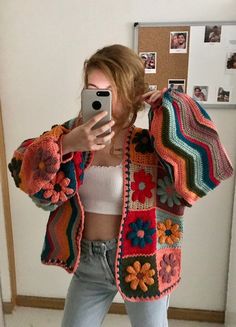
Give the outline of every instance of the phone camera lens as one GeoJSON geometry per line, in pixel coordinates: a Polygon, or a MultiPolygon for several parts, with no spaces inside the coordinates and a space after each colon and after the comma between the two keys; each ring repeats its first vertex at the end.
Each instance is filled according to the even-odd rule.
{"type": "Polygon", "coordinates": [[[97,96],[106,97],[108,97],[110,95],[109,91],[98,91],[97,94],[97,96]]]}
{"type": "Polygon", "coordinates": [[[101,107],[102,106],[100,101],[94,101],[92,104],[93,109],[95,110],[99,110],[101,107]]]}

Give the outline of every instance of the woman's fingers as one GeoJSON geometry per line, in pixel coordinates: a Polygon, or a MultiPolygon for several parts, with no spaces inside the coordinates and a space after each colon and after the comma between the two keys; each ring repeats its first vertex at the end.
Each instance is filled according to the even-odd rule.
{"type": "Polygon", "coordinates": [[[152,103],[157,101],[157,100],[161,98],[162,94],[162,92],[158,90],[159,91],[154,92],[149,98],[148,101],[152,103]]]}
{"type": "Polygon", "coordinates": [[[98,145],[99,144],[95,144],[92,146],[91,147],[90,151],[98,151],[103,149],[104,147],[105,149],[106,144],[102,144],[98,145]]]}
{"type": "Polygon", "coordinates": [[[112,120],[99,127],[95,129],[94,130],[94,126],[104,118],[107,114],[107,112],[102,112],[98,114],[97,114],[86,123],[84,125],[85,129],[89,132],[88,133],[96,137],[109,131],[111,128],[111,127],[116,123],[112,120]]]}
{"type": "Polygon", "coordinates": [[[95,136],[98,136],[105,133],[111,129],[111,127],[116,123],[112,120],[110,121],[107,123],[106,123],[100,127],[97,128],[92,130],[92,134],[95,136]]]}
{"type": "Polygon", "coordinates": [[[96,129],[92,129],[100,120],[106,116],[106,112],[101,112],[92,118],[87,122],[78,126],[72,130],[62,138],[62,142],[63,154],[71,152],[82,151],[97,151],[103,149],[111,139],[114,135],[114,132],[110,132],[111,127],[114,125],[114,121],[110,121],[102,126],[96,129]]]}
{"type": "Polygon", "coordinates": [[[152,105],[156,103],[161,100],[163,93],[168,89],[166,88],[161,89],[163,90],[158,90],[150,91],[144,94],[142,98],[144,99],[142,100],[149,104],[152,105]]]}
{"type": "Polygon", "coordinates": [[[84,122],[84,126],[86,126],[86,128],[91,129],[102,119],[107,115],[107,112],[103,111],[94,116],[89,120],[85,123],[84,122]]]}
{"type": "Polygon", "coordinates": [[[96,138],[96,144],[98,145],[102,145],[107,143],[110,142],[110,141],[115,134],[113,130],[112,132],[107,135],[99,137],[96,138]]]}

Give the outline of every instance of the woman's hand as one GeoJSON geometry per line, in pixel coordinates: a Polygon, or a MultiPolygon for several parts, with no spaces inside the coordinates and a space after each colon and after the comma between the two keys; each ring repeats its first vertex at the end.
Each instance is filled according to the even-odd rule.
{"type": "Polygon", "coordinates": [[[107,115],[107,112],[101,112],[92,118],[87,122],[75,128],[67,134],[63,135],[62,142],[62,154],[64,155],[70,152],[83,151],[95,151],[103,149],[110,141],[114,135],[114,131],[113,131],[107,135],[100,136],[109,130],[115,123],[113,120],[109,122],[98,128],[94,129],[93,128],[99,121],[107,115]]]}
{"type": "Polygon", "coordinates": [[[163,88],[162,90],[157,90],[149,91],[142,96],[143,100],[144,101],[151,106],[156,106],[160,104],[162,99],[163,93],[167,91],[167,88],[163,88]]]}

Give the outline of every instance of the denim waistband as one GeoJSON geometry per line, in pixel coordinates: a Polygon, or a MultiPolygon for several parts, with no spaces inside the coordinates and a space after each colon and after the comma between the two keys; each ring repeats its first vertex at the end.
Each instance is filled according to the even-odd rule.
{"type": "Polygon", "coordinates": [[[95,254],[99,254],[102,255],[106,253],[106,251],[113,249],[117,247],[117,239],[114,239],[106,241],[91,241],[86,239],[82,239],[81,242],[81,251],[84,252],[88,253],[91,255],[95,254]]]}

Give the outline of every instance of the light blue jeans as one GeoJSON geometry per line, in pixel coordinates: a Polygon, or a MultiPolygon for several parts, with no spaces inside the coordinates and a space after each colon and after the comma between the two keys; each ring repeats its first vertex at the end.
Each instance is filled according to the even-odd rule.
{"type": "MultiPolygon", "coordinates": [[[[62,327],[100,327],[108,311],[117,292],[114,275],[116,250],[117,246],[117,240],[115,239],[108,241],[90,241],[83,239],[81,246],[81,259],[80,264],[71,281],[66,299],[62,327]]],[[[167,311],[169,303],[169,296],[165,296],[159,300],[148,302],[133,302],[125,301],[126,310],[130,320],[132,327],[168,327],[167,315],[167,311]]]]}

